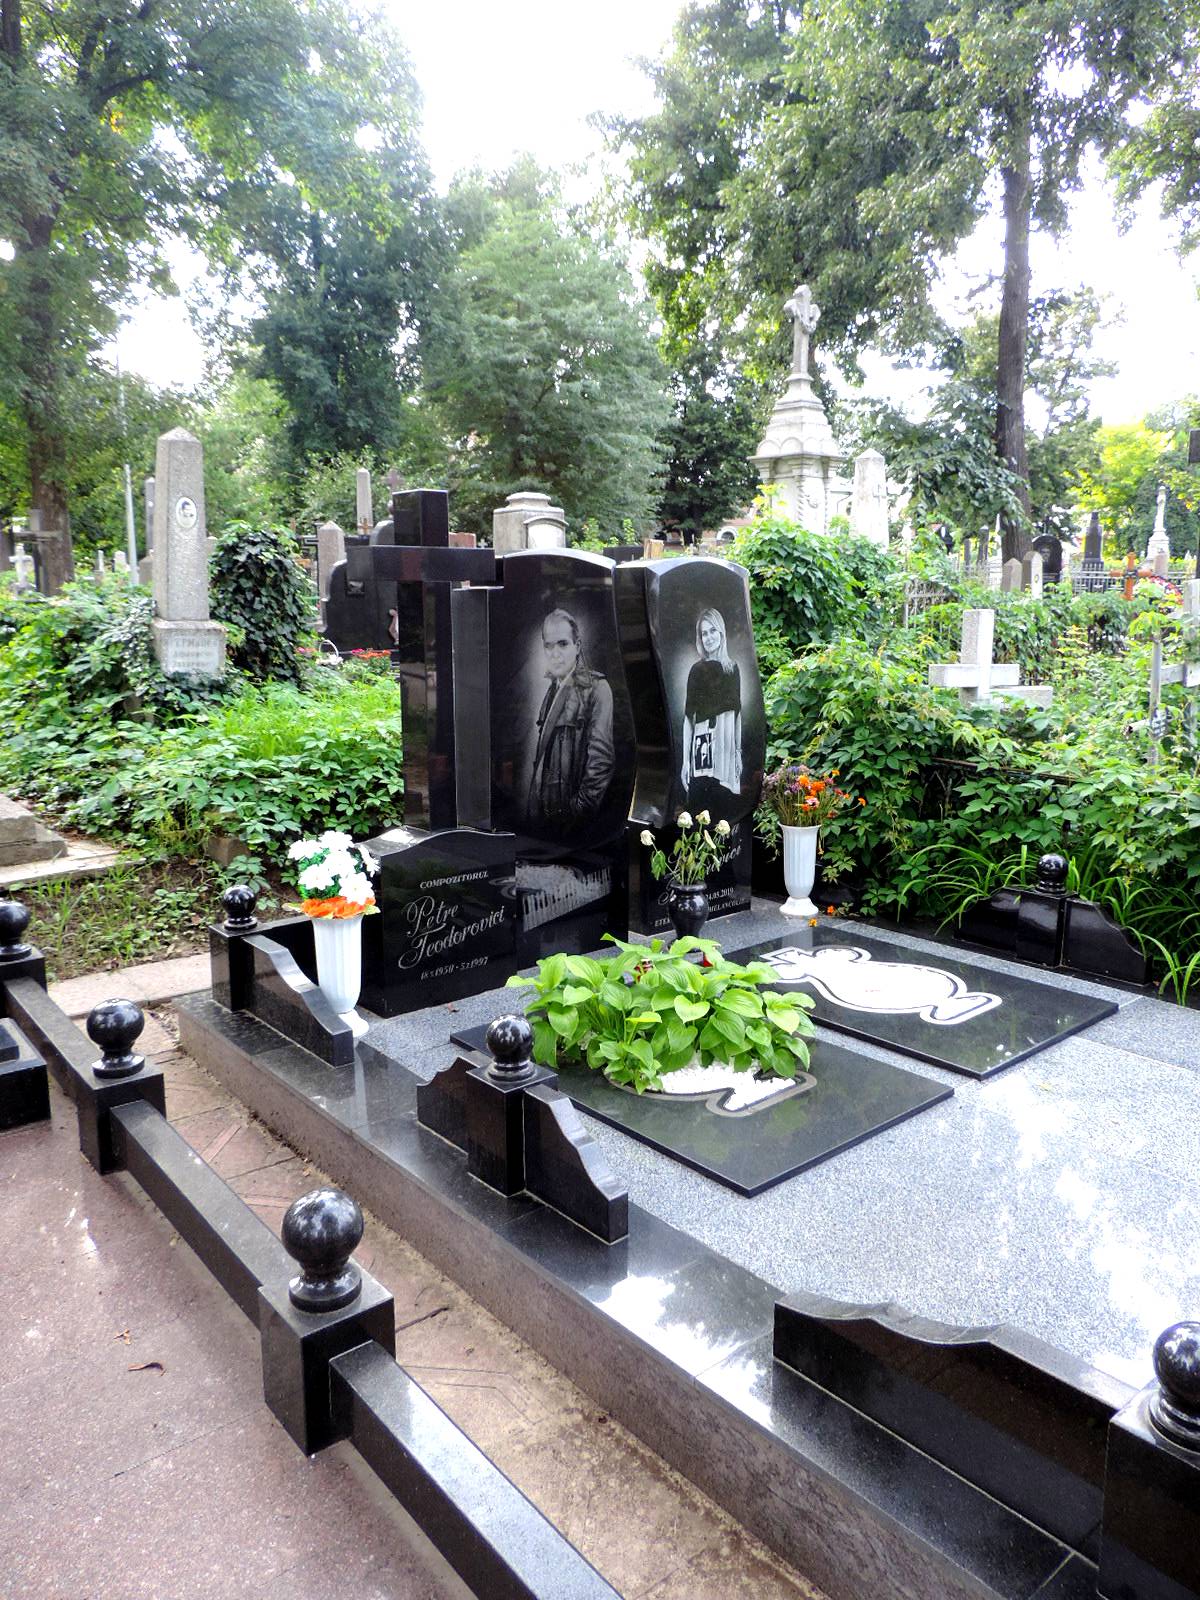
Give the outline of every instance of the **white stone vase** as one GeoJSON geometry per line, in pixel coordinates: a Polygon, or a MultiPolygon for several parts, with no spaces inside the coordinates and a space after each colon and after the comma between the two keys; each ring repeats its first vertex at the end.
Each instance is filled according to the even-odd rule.
{"type": "Polygon", "coordinates": [[[362,951],[362,914],[347,918],[315,917],[311,919],[313,927],[318,985],[332,1008],[351,1028],[356,1038],[368,1032],[368,1025],[355,1011],[361,987],[362,951]]]}
{"type": "Polygon", "coordinates": [[[818,915],[816,906],[810,898],[815,879],[819,826],[794,826],[781,824],[783,839],[784,879],[788,897],[781,909],[784,915],[811,917],[818,915]]]}

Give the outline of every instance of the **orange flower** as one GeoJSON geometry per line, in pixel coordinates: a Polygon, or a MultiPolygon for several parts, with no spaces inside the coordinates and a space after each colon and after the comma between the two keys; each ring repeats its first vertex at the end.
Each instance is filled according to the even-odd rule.
{"type": "Polygon", "coordinates": [[[864,797],[860,797],[858,802],[860,806],[865,806],[866,802],[864,797]]]}
{"type": "Polygon", "coordinates": [[[835,906],[831,904],[827,906],[826,911],[828,915],[835,915],[835,906]]]}
{"type": "Polygon", "coordinates": [[[301,904],[302,912],[312,918],[347,919],[361,914],[369,907],[375,906],[374,897],[370,896],[365,903],[353,903],[340,896],[318,899],[304,899],[301,904]]]}

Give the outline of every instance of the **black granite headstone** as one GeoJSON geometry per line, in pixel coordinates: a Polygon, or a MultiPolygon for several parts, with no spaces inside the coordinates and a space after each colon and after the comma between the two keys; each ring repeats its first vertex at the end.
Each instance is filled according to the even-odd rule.
{"type": "Polygon", "coordinates": [[[363,922],[362,1004],[377,1015],[390,1017],[502,985],[516,968],[513,840],[511,834],[455,829],[427,834],[398,827],[366,843],[380,865],[374,886],[379,913],[363,922]]]}
{"type": "Polygon", "coordinates": [[[324,636],[343,654],[358,650],[393,650],[395,645],[395,586],[381,582],[375,573],[370,542],[366,535],[347,535],[345,541],[346,557],[334,565],[330,573],[329,592],[324,611],[324,636]]]}
{"type": "MultiPolygon", "coordinates": [[[[652,851],[639,840],[645,824],[638,822],[629,824],[629,925],[631,930],[646,935],[670,934],[673,930],[668,908],[669,879],[654,879],[650,867],[652,851]]],[[[715,918],[750,909],[753,827],[749,818],[733,826],[724,860],[706,879],[705,890],[709,903],[709,918],[715,918]]],[[[678,834],[678,829],[662,828],[655,835],[658,844],[668,851],[678,834]]]]}
{"type": "Polygon", "coordinates": [[[1056,583],[1062,580],[1063,566],[1063,549],[1061,540],[1051,534],[1043,534],[1032,540],[1032,549],[1042,555],[1043,569],[1043,582],[1048,583],[1056,583]]]}
{"type": "Polygon", "coordinates": [[[463,706],[459,738],[464,738],[467,710],[490,738],[491,781],[487,795],[476,791],[467,802],[468,780],[459,775],[460,817],[515,834],[520,928],[518,959],[522,965],[546,952],[594,949],[604,932],[625,933],[624,833],[633,784],[635,752],[632,721],[616,624],[612,562],[602,556],[570,550],[512,552],[500,562],[500,585],[454,596],[456,694],[463,706]]]}
{"type": "Polygon", "coordinates": [[[713,557],[631,562],[616,568],[618,615],[637,737],[637,779],[632,816],[654,829],[672,823],[681,810],[707,810],[713,818],[735,823],[751,815],[759,797],[765,760],[766,720],[751,623],[748,575],[742,567],[713,557]]]}

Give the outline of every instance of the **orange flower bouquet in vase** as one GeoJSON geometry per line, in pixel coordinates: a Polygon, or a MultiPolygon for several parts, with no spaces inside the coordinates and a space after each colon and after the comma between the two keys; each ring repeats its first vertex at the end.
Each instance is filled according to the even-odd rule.
{"type": "Polygon", "coordinates": [[[367,1033],[368,1025],[355,1010],[361,987],[362,948],[361,925],[363,917],[377,911],[371,878],[378,864],[364,848],[353,843],[349,834],[327,829],[318,839],[297,840],[287,853],[303,898],[299,909],[312,920],[318,985],[335,1012],[349,1025],[357,1038],[367,1033]]]}
{"type": "Polygon", "coordinates": [[[788,897],[781,908],[785,915],[813,918],[819,913],[811,898],[815,877],[820,830],[853,798],[836,784],[838,769],[824,776],[814,774],[804,764],[785,764],[766,776],[756,816],[757,831],[774,854],[782,836],[785,885],[788,897]]]}

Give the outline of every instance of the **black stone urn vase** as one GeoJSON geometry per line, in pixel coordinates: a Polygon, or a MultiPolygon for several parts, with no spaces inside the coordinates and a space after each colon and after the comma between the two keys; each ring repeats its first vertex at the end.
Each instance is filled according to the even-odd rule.
{"type": "Polygon", "coordinates": [[[698,936],[709,917],[709,904],[704,884],[684,884],[672,882],[668,894],[667,909],[677,937],[698,936]]]}

